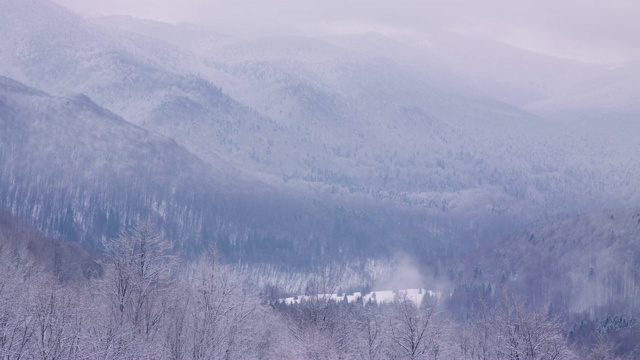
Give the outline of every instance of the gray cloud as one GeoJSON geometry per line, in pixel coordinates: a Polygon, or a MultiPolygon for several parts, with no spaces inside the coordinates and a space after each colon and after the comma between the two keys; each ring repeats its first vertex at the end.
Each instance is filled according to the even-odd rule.
{"type": "Polygon", "coordinates": [[[229,28],[233,31],[253,31],[262,32],[266,29],[284,32],[335,29],[367,30],[376,29],[393,29],[425,33],[442,30],[457,29],[501,39],[510,43],[537,51],[554,53],[561,56],[591,57],[597,61],[622,60],[638,55],[640,26],[640,2],[633,0],[525,0],[521,1],[505,0],[339,0],[154,0],[55,0],[59,3],[85,15],[99,15],[122,14],[174,22],[185,21],[204,23],[223,29],[229,28]]]}

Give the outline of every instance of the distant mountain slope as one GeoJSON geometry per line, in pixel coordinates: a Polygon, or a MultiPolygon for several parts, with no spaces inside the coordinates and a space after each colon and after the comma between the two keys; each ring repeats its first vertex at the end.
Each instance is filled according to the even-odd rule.
{"type": "Polygon", "coordinates": [[[120,225],[132,223],[140,213],[160,217],[179,233],[197,234],[201,225],[186,222],[185,211],[194,217],[203,209],[197,209],[196,201],[201,201],[203,196],[214,198],[215,194],[208,194],[203,184],[215,182],[201,161],[174,142],[134,126],[82,96],[71,98],[53,97],[0,76],[0,154],[2,167],[0,193],[2,206],[17,215],[29,219],[46,231],[71,240],[96,241],[101,237],[114,237],[120,225]]]}
{"type": "Polygon", "coordinates": [[[596,80],[592,80],[597,86],[592,85],[577,89],[572,92],[530,103],[525,106],[528,110],[562,121],[577,121],[586,120],[596,125],[608,124],[617,126],[626,120],[639,117],[640,111],[640,62],[632,62],[621,66],[609,69],[596,80]]]}
{"type": "Polygon", "coordinates": [[[176,245],[177,250],[198,251],[214,241],[225,260],[274,263],[284,266],[307,267],[332,261],[390,255],[393,251],[417,246],[426,253],[445,252],[441,239],[433,238],[430,229],[440,229],[446,222],[442,217],[430,216],[421,208],[391,209],[364,201],[347,208],[329,201],[307,201],[235,174],[233,169],[215,168],[220,174],[175,142],[135,126],[83,97],[55,97],[5,77],[0,77],[0,206],[15,215],[31,222],[48,234],[62,239],[76,241],[93,248],[100,248],[100,240],[114,238],[122,227],[134,224],[138,217],[153,219],[176,245]],[[413,217],[424,219],[414,224],[413,217]]]}
{"type": "MultiPolygon", "coordinates": [[[[31,95],[24,101],[6,89],[5,117],[32,119],[52,117],[71,130],[28,128],[6,123],[7,129],[24,138],[51,133],[47,141],[33,140],[42,157],[34,159],[34,168],[20,169],[32,190],[10,195],[12,209],[52,232],[63,213],[67,222],[79,227],[76,237],[85,240],[88,233],[105,234],[105,230],[91,230],[92,217],[81,211],[94,195],[107,205],[101,211],[119,208],[121,223],[137,214],[176,212],[173,236],[191,244],[217,237],[227,253],[242,257],[248,249],[268,259],[267,247],[288,257],[297,252],[311,258],[345,257],[385,252],[392,249],[423,249],[429,256],[480,243],[504,231],[586,207],[628,206],[639,198],[634,186],[640,178],[639,161],[630,150],[640,146],[558,127],[505,103],[444,87],[410,67],[385,57],[370,57],[315,39],[285,36],[253,40],[221,39],[203,30],[201,42],[215,44],[199,53],[192,42],[180,42],[202,29],[128,20],[114,28],[79,17],[47,0],[8,0],[0,2],[0,67],[5,75],[62,98],[31,95]],[[54,189],[59,186],[75,196],[54,201],[57,210],[71,203],[71,210],[53,212],[42,196],[20,203],[41,188],[54,189]],[[104,140],[117,138],[138,144],[130,148],[104,140]],[[128,177],[135,178],[133,194],[121,189],[130,183],[128,177]],[[282,239],[282,250],[272,245],[282,239]],[[140,139],[149,134],[152,144],[140,139]],[[174,37],[161,35],[176,30],[174,37]],[[118,162],[105,161],[114,155],[118,162]]],[[[13,138],[6,138],[6,153],[28,157],[13,138]]]]}
{"type": "Polygon", "coordinates": [[[191,49],[197,49],[201,52],[207,52],[229,41],[234,41],[234,37],[214,31],[202,26],[188,23],[183,23],[171,24],[158,21],[137,19],[129,16],[113,15],[103,17],[89,18],[91,22],[104,27],[108,27],[127,32],[138,34],[145,37],[178,45],[191,49]]]}
{"type": "Polygon", "coordinates": [[[587,214],[569,216],[564,219],[544,226],[531,228],[517,235],[506,237],[490,244],[461,260],[458,282],[467,283],[492,284],[496,288],[503,286],[516,291],[522,298],[538,307],[550,304],[557,313],[584,313],[599,316],[610,314],[630,314],[638,316],[640,307],[640,209],[591,212],[587,214]]]}
{"type": "Polygon", "coordinates": [[[234,259],[261,256],[255,248],[243,246],[251,235],[253,241],[267,237],[271,239],[282,238],[287,247],[282,256],[291,256],[293,243],[300,237],[300,229],[292,224],[284,230],[283,225],[291,220],[294,214],[311,229],[312,216],[304,216],[296,202],[255,181],[245,180],[232,169],[216,167],[219,174],[176,142],[135,126],[94,103],[86,97],[55,97],[0,76],[0,205],[15,215],[28,220],[47,233],[59,238],[76,241],[97,249],[101,240],[115,237],[123,226],[130,226],[140,217],[153,219],[181,250],[196,251],[212,242],[217,242],[224,256],[234,259]],[[280,207],[283,211],[269,211],[280,207]]]}
{"type": "Polygon", "coordinates": [[[48,0],[5,0],[0,5],[2,10],[0,30],[4,35],[0,43],[0,61],[4,74],[16,79],[58,94],[82,93],[93,96],[101,94],[104,100],[111,101],[102,105],[114,110],[118,100],[129,97],[129,101],[140,100],[132,97],[140,91],[149,89],[148,85],[160,81],[167,81],[171,78],[166,72],[183,67],[190,63],[189,54],[165,43],[142,41],[138,38],[126,37],[107,32],[89,23],[79,16],[48,0]],[[127,84],[124,88],[114,88],[119,84],[127,84]]]}
{"type": "MultiPolygon", "coordinates": [[[[168,103],[152,115],[156,119],[172,118],[153,128],[157,131],[175,136],[190,148],[211,150],[217,147],[206,140],[214,138],[228,145],[216,148],[229,160],[272,184],[297,189],[330,187],[343,195],[364,193],[375,197],[408,199],[412,203],[435,204],[440,210],[443,201],[460,203],[454,193],[463,191],[487,194],[506,201],[504,207],[511,208],[516,197],[528,203],[554,202],[592,187],[583,157],[594,146],[579,139],[567,138],[563,130],[508,105],[484,98],[468,97],[435,83],[412,69],[385,58],[369,58],[352,51],[317,40],[300,37],[274,37],[255,40],[239,40],[230,38],[201,47],[175,42],[194,32],[183,27],[128,18],[112,18],[94,20],[103,26],[120,29],[160,39],[162,34],[173,33],[168,39],[176,46],[184,46],[204,57],[203,76],[216,83],[230,96],[260,113],[263,117],[247,116],[237,112],[230,118],[236,121],[222,130],[211,122],[191,120],[210,117],[205,110],[202,117],[196,114],[203,109],[202,101],[188,95],[179,102],[168,103]],[[558,184],[556,171],[544,164],[555,163],[554,168],[570,167],[574,170],[564,184],[558,184]]],[[[465,203],[471,207],[479,205],[470,201],[467,193],[465,203]]]]}
{"type": "Polygon", "coordinates": [[[23,19],[15,28],[7,27],[4,48],[21,47],[20,55],[7,51],[2,58],[18,72],[48,91],[80,92],[131,122],[172,138],[205,161],[218,166],[221,161],[269,184],[299,191],[331,188],[345,196],[354,193],[390,199],[404,198],[442,208],[442,197],[471,208],[480,205],[458,197],[457,192],[501,194],[506,202],[500,207],[545,206],[594,187],[582,154],[593,146],[575,138],[571,147],[566,147],[566,136],[539,119],[499,102],[466,97],[450,89],[444,90],[410,69],[385,58],[368,58],[318,40],[296,37],[278,37],[247,41],[227,39],[196,55],[194,45],[176,43],[187,35],[165,36],[175,44],[160,41],[159,33],[192,34],[193,28],[164,25],[131,19],[112,18],[117,31],[98,26],[44,0],[28,4],[11,0],[4,14],[23,19]],[[537,164],[553,163],[562,168],[573,168],[564,184],[558,184],[556,171],[537,164]],[[140,37],[156,32],[156,40],[140,37]]]}
{"type": "MultiPolygon", "coordinates": [[[[578,110],[584,107],[606,109],[613,99],[586,99],[587,94],[603,93],[623,80],[638,81],[638,72],[628,71],[629,64],[621,67],[617,66],[590,64],[556,57],[519,48],[490,38],[453,31],[444,31],[420,35],[385,35],[374,33],[326,36],[327,42],[375,56],[389,57],[401,63],[411,65],[444,86],[466,89],[468,93],[483,94],[542,116],[553,114],[557,120],[563,120],[561,114],[578,110]]],[[[625,96],[622,90],[616,102],[626,107],[638,102],[625,96]]]]}

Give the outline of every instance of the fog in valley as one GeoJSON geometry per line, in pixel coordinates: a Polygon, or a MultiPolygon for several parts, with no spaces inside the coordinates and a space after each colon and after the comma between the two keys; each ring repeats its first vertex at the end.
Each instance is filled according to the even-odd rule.
{"type": "Polygon", "coordinates": [[[342,1],[64,0],[0,0],[0,272],[0,358],[333,359],[640,359],[640,24],[640,5],[634,2],[463,0],[342,1]]]}

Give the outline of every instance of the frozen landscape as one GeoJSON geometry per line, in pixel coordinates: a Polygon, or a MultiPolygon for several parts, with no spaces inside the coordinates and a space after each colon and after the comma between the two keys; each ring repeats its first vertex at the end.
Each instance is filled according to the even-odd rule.
{"type": "Polygon", "coordinates": [[[227,358],[572,359],[640,359],[640,45],[635,37],[640,7],[627,0],[612,4],[548,3],[549,8],[491,0],[485,7],[463,0],[458,4],[469,11],[462,16],[456,1],[360,4],[260,3],[243,4],[136,0],[130,3],[68,0],[0,0],[0,269],[7,275],[0,279],[0,358],[227,358]]]}

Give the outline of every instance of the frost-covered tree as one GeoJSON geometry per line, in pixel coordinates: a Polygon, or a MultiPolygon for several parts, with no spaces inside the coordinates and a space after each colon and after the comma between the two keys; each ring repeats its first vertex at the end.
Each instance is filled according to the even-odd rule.
{"type": "Polygon", "coordinates": [[[548,315],[547,311],[530,312],[526,310],[521,302],[511,296],[501,302],[494,310],[492,318],[493,331],[496,335],[495,342],[496,355],[505,359],[521,359],[526,360],[549,359],[569,359],[573,357],[560,330],[559,319],[548,315]]]}
{"type": "Polygon", "coordinates": [[[191,287],[190,301],[188,314],[190,323],[191,352],[193,359],[229,358],[242,358],[250,355],[255,347],[252,325],[259,314],[259,304],[257,296],[248,292],[241,279],[236,276],[223,266],[218,266],[214,263],[202,260],[194,265],[189,276],[191,287]]]}
{"type": "Polygon", "coordinates": [[[445,347],[443,339],[445,328],[443,323],[437,321],[436,307],[437,303],[429,304],[425,303],[420,307],[403,292],[399,292],[396,301],[389,310],[389,317],[388,321],[390,342],[388,350],[389,356],[396,359],[437,359],[442,358],[442,354],[445,347]]]}
{"type": "Polygon", "coordinates": [[[559,320],[555,317],[549,316],[546,310],[534,312],[527,310],[517,298],[510,296],[504,296],[493,309],[487,311],[462,329],[462,334],[459,338],[459,347],[461,351],[461,358],[470,359],[515,359],[526,360],[559,359],[571,359],[576,357],[569,348],[560,328],[559,320]]]}
{"type": "Polygon", "coordinates": [[[165,348],[170,359],[275,359],[290,358],[299,348],[288,327],[284,326],[284,321],[268,307],[261,304],[257,293],[247,286],[245,279],[225,265],[219,262],[212,247],[210,253],[183,268],[171,292],[171,303],[167,308],[167,318],[165,332],[165,348]]]}
{"type": "Polygon", "coordinates": [[[29,310],[27,306],[32,289],[29,285],[29,277],[32,270],[28,260],[23,252],[3,244],[0,248],[0,283],[0,358],[16,358],[29,356],[29,345],[33,342],[35,329],[34,319],[29,316],[29,310]]]}
{"type": "Polygon", "coordinates": [[[51,276],[41,274],[38,279],[30,284],[37,286],[39,291],[34,297],[34,301],[29,308],[34,329],[33,338],[33,349],[31,353],[41,359],[65,359],[80,358],[91,355],[86,350],[82,337],[84,329],[83,323],[89,319],[85,318],[83,313],[80,295],[72,285],[65,286],[58,284],[56,279],[51,276]]]}
{"type": "Polygon", "coordinates": [[[356,310],[356,338],[354,342],[355,352],[359,358],[365,358],[374,360],[382,358],[384,347],[386,343],[387,337],[385,319],[383,315],[383,311],[375,304],[369,304],[365,306],[359,306],[356,310]]]}
{"type": "MultiPolygon", "coordinates": [[[[136,333],[135,339],[154,346],[158,343],[169,301],[169,290],[175,279],[176,267],[175,257],[171,255],[171,243],[149,222],[140,220],[131,231],[123,231],[117,239],[103,242],[107,259],[105,263],[104,290],[111,314],[109,319],[114,330],[136,333]]],[[[113,337],[118,337],[118,333],[114,333],[113,337]]]]}

